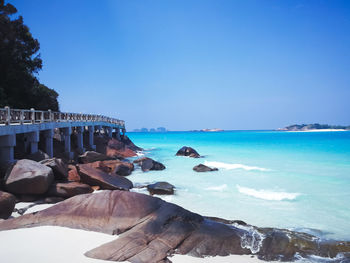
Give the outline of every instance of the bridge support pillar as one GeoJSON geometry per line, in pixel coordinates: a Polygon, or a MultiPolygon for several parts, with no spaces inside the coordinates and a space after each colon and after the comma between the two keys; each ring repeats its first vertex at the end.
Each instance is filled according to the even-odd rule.
{"type": "Polygon", "coordinates": [[[39,131],[33,131],[35,132],[31,132],[26,134],[25,133],[26,141],[28,144],[28,146],[26,146],[26,150],[28,149],[27,147],[29,146],[29,152],[30,154],[34,154],[34,153],[38,152],[39,133],[39,131]]]}
{"type": "Polygon", "coordinates": [[[14,148],[16,145],[16,136],[17,135],[14,134],[10,135],[0,136],[0,163],[4,165],[10,164],[14,163],[14,148]]]}
{"type": "Polygon", "coordinates": [[[96,145],[94,145],[94,126],[88,126],[88,139],[89,137],[88,143],[89,141],[88,146],[89,148],[95,151],[96,149],[96,145]]]}
{"type": "Polygon", "coordinates": [[[114,129],[116,130],[116,136],[117,140],[121,141],[119,140],[121,140],[120,133],[120,129],[118,128],[114,129]]]}
{"type": "Polygon", "coordinates": [[[52,129],[48,130],[44,130],[42,133],[43,136],[45,141],[45,152],[50,156],[48,157],[53,158],[53,138],[54,130],[52,129]]]}
{"type": "Polygon", "coordinates": [[[73,159],[75,153],[71,152],[71,127],[66,127],[68,128],[62,128],[64,137],[64,144],[65,150],[64,155],[65,153],[66,158],[70,160],[73,159]]]}
{"type": "Polygon", "coordinates": [[[122,131],[122,137],[124,140],[125,136],[126,130],[123,128],[122,131]]]}
{"type": "Polygon", "coordinates": [[[101,135],[102,126],[101,125],[97,125],[96,127],[95,125],[95,131],[97,131],[100,137],[101,135]]]}
{"type": "Polygon", "coordinates": [[[109,138],[113,138],[112,137],[113,128],[111,127],[106,127],[106,132],[109,138]]]}
{"type": "Polygon", "coordinates": [[[78,152],[81,154],[85,152],[84,146],[83,143],[83,135],[84,127],[80,126],[81,127],[76,127],[77,137],[77,142],[78,152]]]}

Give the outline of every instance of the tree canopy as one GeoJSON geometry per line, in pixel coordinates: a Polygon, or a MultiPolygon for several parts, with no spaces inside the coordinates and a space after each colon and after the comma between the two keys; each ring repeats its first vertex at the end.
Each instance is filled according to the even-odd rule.
{"type": "Polygon", "coordinates": [[[40,83],[36,76],[37,72],[42,69],[42,61],[38,52],[40,48],[38,40],[34,38],[30,32],[28,27],[24,25],[22,16],[14,17],[18,10],[10,3],[5,4],[4,0],[0,0],[0,107],[9,106],[13,108],[19,108],[24,109],[29,108],[33,108],[41,110],[46,110],[50,109],[54,111],[59,111],[59,105],[57,100],[58,94],[55,90],[51,89],[40,83]]]}

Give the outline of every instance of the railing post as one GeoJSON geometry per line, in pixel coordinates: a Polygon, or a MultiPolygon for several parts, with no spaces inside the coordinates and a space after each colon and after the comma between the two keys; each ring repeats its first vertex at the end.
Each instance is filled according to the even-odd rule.
{"type": "Polygon", "coordinates": [[[20,112],[20,124],[23,124],[24,122],[24,112],[22,109],[20,112]]]}
{"type": "Polygon", "coordinates": [[[35,122],[35,112],[34,108],[29,109],[31,110],[31,121],[33,125],[35,122]]]}
{"type": "Polygon", "coordinates": [[[43,123],[44,121],[44,111],[41,111],[40,114],[40,123],[43,123]]]}
{"type": "Polygon", "coordinates": [[[49,122],[52,122],[52,113],[50,109],[48,110],[49,116],[49,122]]]}
{"type": "Polygon", "coordinates": [[[11,120],[11,116],[10,107],[6,106],[5,105],[6,113],[6,119],[5,123],[6,125],[10,125],[11,120]]]}

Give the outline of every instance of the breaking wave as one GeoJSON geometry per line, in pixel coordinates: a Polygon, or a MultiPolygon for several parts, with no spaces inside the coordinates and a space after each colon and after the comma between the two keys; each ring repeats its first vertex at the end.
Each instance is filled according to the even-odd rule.
{"type": "Polygon", "coordinates": [[[230,163],[216,162],[211,162],[205,161],[204,164],[208,166],[216,167],[217,168],[221,168],[229,170],[238,169],[243,169],[248,171],[252,170],[265,171],[269,171],[269,169],[254,166],[250,166],[241,164],[230,163]]]}
{"type": "Polygon", "coordinates": [[[297,198],[300,194],[300,193],[277,192],[273,191],[265,190],[257,190],[252,188],[242,187],[238,185],[236,186],[239,192],[246,195],[252,196],[256,198],[267,200],[279,201],[286,200],[293,200],[297,198]]]}
{"type": "Polygon", "coordinates": [[[226,184],[222,184],[224,185],[209,187],[205,189],[207,190],[218,191],[222,191],[227,189],[227,185],[226,184]]]}

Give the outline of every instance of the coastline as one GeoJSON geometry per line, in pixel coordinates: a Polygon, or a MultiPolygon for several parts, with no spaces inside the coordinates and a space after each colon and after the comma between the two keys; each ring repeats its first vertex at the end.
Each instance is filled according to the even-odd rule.
{"type": "Polygon", "coordinates": [[[279,131],[290,132],[335,132],[348,131],[350,130],[340,129],[311,129],[309,130],[294,130],[296,131],[292,130],[281,130],[279,131]]]}

